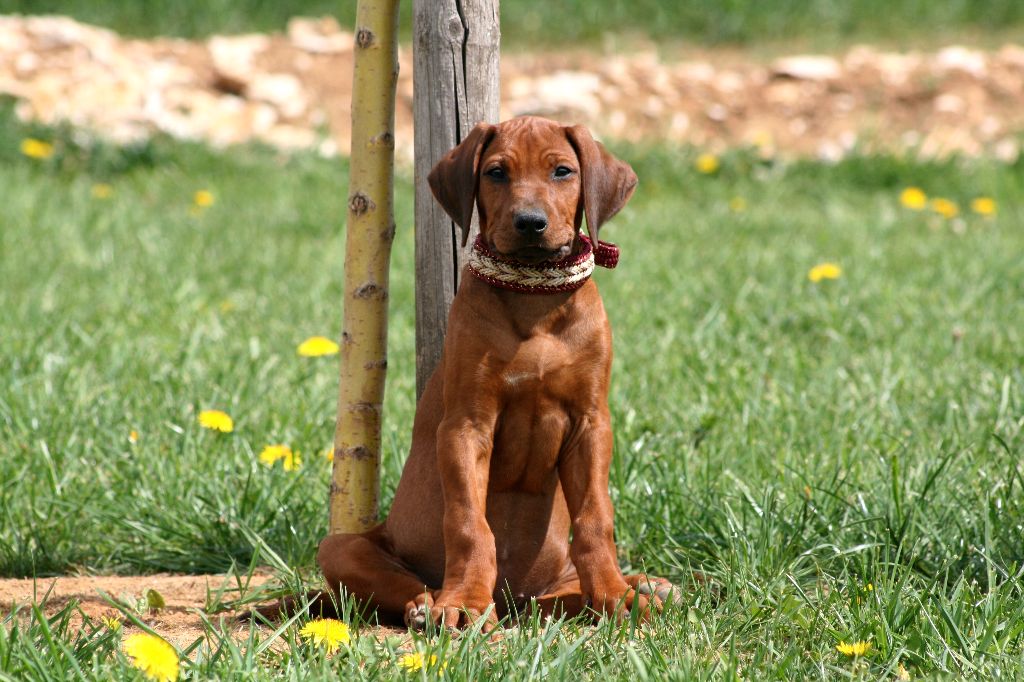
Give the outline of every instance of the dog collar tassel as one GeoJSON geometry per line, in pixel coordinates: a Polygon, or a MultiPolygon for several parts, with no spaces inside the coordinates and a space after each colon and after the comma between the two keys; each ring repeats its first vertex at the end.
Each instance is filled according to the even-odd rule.
{"type": "Polygon", "coordinates": [[[482,235],[478,235],[470,254],[468,264],[473,275],[490,285],[523,293],[536,293],[541,294],[573,291],[582,287],[592,274],[595,265],[611,269],[617,265],[620,250],[616,245],[599,240],[597,249],[593,248],[591,240],[580,234],[584,249],[579,253],[554,262],[527,265],[492,252],[487,246],[482,235]]]}

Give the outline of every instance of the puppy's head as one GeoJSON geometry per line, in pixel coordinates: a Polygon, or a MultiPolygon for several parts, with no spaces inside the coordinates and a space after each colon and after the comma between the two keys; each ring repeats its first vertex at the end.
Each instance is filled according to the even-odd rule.
{"type": "Polygon", "coordinates": [[[464,140],[441,159],[427,177],[433,194],[448,214],[462,228],[462,242],[465,247],[475,203],[479,216],[481,233],[490,248],[497,253],[528,263],[556,260],[569,255],[584,215],[592,240],[596,243],[600,226],[623,207],[635,189],[637,178],[629,165],[617,159],[595,141],[584,126],[565,127],[543,118],[521,117],[495,125],[479,123],[464,140]]]}

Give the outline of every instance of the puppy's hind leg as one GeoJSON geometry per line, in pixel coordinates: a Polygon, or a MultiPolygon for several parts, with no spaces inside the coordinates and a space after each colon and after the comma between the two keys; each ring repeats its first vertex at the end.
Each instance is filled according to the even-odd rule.
{"type": "Polygon", "coordinates": [[[365,533],[329,535],[321,542],[316,558],[328,585],[337,595],[341,586],[361,604],[376,611],[381,622],[419,626],[413,614],[409,613],[410,602],[424,603],[427,609],[432,605],[431,595],[434,591],[395,555],[384,526],[380,525],[365,533]]]}

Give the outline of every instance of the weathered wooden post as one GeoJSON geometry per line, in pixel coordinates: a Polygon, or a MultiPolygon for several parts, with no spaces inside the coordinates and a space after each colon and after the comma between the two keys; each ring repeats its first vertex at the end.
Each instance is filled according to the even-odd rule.
{"type": "Polygon", "coordinates": [[[344,284],[344,309],[338,411],[334,443],[334,460],[330,497],[330,533],[351,533],[364,531],[377,522],[382,409],[387,362],[387,317],[390,253],[395,230],[393,207],[394,128],[395,97],[398,71],[397,46],[398,0],[359,0],[357,6],[355,59],[352,104],[352,135],[344,284]]]}
{"type": "MultiPolygon", "coordinates": [[[[441,355],[446,328],[448,310],[455,293],[464,257],[460,244],[459,230],[432,197],[427,181],[429,171],[442,155],[462,140],[479,121],[498,122],[500,100],[499,75],[500,34],[499,0],[415,0],[413,21],[415,150],[416,331],[417,397],[421,394],[441,355]]],[[[478,230],[474,220],[470,244],[478,230]]]]}

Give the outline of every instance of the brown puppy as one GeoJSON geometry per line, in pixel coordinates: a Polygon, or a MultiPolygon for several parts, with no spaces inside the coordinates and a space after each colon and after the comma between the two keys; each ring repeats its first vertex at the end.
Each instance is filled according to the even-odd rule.
{"type": "Polygon", "coordinates": [[[496,125],[480,124],[438,163],[428,178],[433,194],[467,236],[475,203],[482,233],[475,250],[485,265],[466,269],[452,306],[442,361],[425,388],[415,417],[412,446],[387,520],[365,534],[327,536],[319,546],[318,561],[328,583],[336,592],[340,586],[387,618],[422,628],[428,618],[454,627],[466,625],[493,605],[492,618],[524,608],[534,597],[542,610],[577,613],[589,606],[604,615],[636,610],[645,618],[670,593],[671,583],[638,575],[624,577],[617,563],[608,481],[613,439],[607,402],[612,354],[610,327],[595,283],[573,270],[552,270],[552,262],[578,263],[591,246],[579,233],[584,214],[594,246],[601,224],[620,210],[632,195],[637,179],[630,166],[612,156],[581,126],[563,127],[542,118],[522,117],[496,125]],[[501,276],[530,278],[539,268],[553,277],[546,284],[502,286],[501,276]]]}

